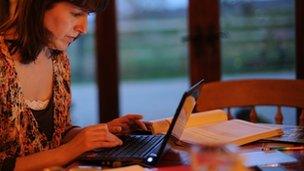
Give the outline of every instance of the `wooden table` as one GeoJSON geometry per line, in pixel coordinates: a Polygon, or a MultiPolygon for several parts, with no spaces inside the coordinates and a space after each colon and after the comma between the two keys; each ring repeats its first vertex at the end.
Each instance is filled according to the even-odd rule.
{"type": "MultiPolygon", "coordinates": [[[[187,167],[181,167],[181,170],[190,170],[190,158],[189,153],[190,149],[187,147],[182,148],[178,146],[172,146],[172,150],[171,148],[162,158],[159,163],[156,167],[161,168],[166,168],[165,170],[171,169],[165,167],[180,166],[189,166],[187,167]]],[[[264,141],[262,140],[260,141],[255,142],[241,146],[240,147],[240,152],[248,152],[261,151],[263,147],[263,145],[274,146],[287,146],[285,147],[296,146],[300,144],[288,143],[282,143],[271,141],[264,141]]],[[[283,152],[299,160],[295,163],[285,163],[279,165],[281,166],[287,170],[304,170],[304,150],[299,150],[301,151],[285,151],[283,152]]],[[[284,127],[290,127],[292,126],[281,125],[284,131],[284,127]]],[[[299,128],[301,127],[293,126],[295,128],[299,128]]],[[[172,171],[175,169],[173,167],[172,171]]]]}
{"type": "MultiPolygon", "coordinates": [[[[161,159],[154,169],[150,169],[153,171],[186,171],[191,170],[190,165],[190,155],[189,157],[190,148],[188,147],[175,146],[173,145],[162,157],[161,159]]],[[[286,143],[282,143],[266,141],[258,141],[252,143],[241,146],[240,147],[240,152],[246,152],[261,151],[263,146],[263,145],[267,144],[269,146],[293,146],[296,144],[286,143]]],[[[285,151],[283,152],[294,157],[299,161],[295,163],[281,164],[281,166],[287,170],[304,170],[304,150],[300,151],[285,151]]]]}
{"type": "MultiPolygon", "coordinates": [[[[174,149],[174,146],[172,150],[171,148],[168,152],[166,152],[160,161],[156,166],[158,169],[156,170],[163,171],[171,171],[169,170],[176,171],[184,171],[191,170],[190,167],[190,162],[191,164],[189,153],[189,149],[185,149],[183,150],[180,148],[174,149]]],[[[287,170],[304,170],[304,150],[301,151],[287,151],[283,152],[294,157],[298,160],[296,163],[281,164],[279,165],[287,170]]],[[[243,152],[248,152],[261,151],[262,147],[265,142],[259,141],[261,142],[256,142],[242,146],[240,147],[240,151],[243,152]]],[[[291,144],[279,143],[270,143],[268,142],[269,145],[278,146],[292,146],[291,144]]]]}

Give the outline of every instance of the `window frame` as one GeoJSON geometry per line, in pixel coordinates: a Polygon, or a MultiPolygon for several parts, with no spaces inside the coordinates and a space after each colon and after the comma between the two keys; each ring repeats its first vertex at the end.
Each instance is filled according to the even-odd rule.
{"type": "MultiPolygon", "coordinates": [[[[189,0],[189,9],[188,28],[189,32],[188,41],[189,54],[188,58],[190,67],[189,72],[190,81],[191,85],[203,77],[209,82],[221,80],[220,38],[220,1],[218,0],[213,1],[207,0],[189,0]]],[[[119,115],[119,61],[118,56],[117,33],[116,6],[116,0],[111,0],[107,9],[103,12],[96,15],[96,44],[97,78],[99,97],[99,114],[100,122],[105,122],[118,117],[119,115]]],[[[295,0],[296,30],[296,79],[304,79],[304,24],[303,20],[304,12],[304,0],[295,0]]]]}

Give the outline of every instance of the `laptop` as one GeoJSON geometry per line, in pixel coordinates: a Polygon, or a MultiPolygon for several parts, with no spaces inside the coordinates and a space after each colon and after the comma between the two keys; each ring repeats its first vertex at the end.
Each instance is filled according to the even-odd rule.
{"type": "Polygon", "coordinates": [[[170,146],[169,141],[180,137],[184,129],[190,114],[191,114],[194,107],[200,91],[200,87],[202,86],[203,80],[201,80],[193,86],[183,94],[169,128],[165,135],[127,135],[123,137],[120,137],[123,142],[123,145],[117,147],[106,149],[96,149],[92,151],[87,152],[80,156],[77,160],[80,164],[91,165],[103,166],[118,167],[137,164],[145,167],[149,167],[153,166],[158,163],[161,157],[164,153],[170,146]]]}

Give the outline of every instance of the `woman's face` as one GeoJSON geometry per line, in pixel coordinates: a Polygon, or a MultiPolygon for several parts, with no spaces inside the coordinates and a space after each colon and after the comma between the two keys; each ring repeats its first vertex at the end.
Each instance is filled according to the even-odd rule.
{"type": "Polygon", "coordinates": [[[52,34],[51,40],[50,43],[49,48],[55,49],[63,51],[66,50],[70,43],[72,43],[78,36],[87,32],[87,21],[88,13],[80,8],[74,5],[67,2],[59,2],[54,5],[50,10],[46,11],[44,19],[44,25],[48,31],[49,30],[52,34]]]}

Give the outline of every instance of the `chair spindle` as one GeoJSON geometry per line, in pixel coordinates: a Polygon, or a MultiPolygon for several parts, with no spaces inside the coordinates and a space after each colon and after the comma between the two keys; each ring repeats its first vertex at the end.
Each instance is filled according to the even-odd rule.
{"type": "Polygon", "coordinates": [[[233,118],[231,114],[231,108],[227,108],[227,112],[228,112],[227,114],[228,120],[234,119],[233,118]]]}
{"type": "Polygon", "coordinates": [[[304,107],[301,111],[301,113],[299,119],[299,124],[300,126],[304,126],[304,107]]]}
{"type": "Polygon", "coordinates": [[[255,108],[255,106],[253,106],[251,111],[250,114],[249,118],[250,116],[250,121],[256,123],[257,123],[257,114],[255,108]]]}
{"type": "Polygon", "coordinates": [[[282,124],[283,120],[283,114],[282,116],[281,106],[279,106],[278,105],[277,110],[275,117],[275,123],[278,124],[282,124]]]}

